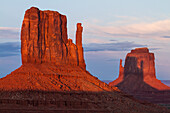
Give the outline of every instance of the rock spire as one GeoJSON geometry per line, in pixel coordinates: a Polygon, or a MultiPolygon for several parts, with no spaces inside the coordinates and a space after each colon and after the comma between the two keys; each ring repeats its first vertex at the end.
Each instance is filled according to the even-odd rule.
{"type": "Polygon", "coordinates": [[[76,37],[76,44],[78,51],[78,52],[79,66],[83,68],[84,70],[86,68],[86,64],[85,63],[83,50],[82,43],[82,38],[83,26],[82,28],[81,23],[77,23],[76,37]]]}
{"type": "Polygon", "coordinates": [[[119,72],[119,78],[120,76],[123,80],[124,71],[124,67],[122,65],[122,59],[120,59],[119,72]]]}

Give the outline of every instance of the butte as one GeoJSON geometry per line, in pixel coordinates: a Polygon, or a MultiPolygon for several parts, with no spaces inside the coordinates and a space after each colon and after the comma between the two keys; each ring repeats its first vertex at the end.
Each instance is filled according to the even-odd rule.
{"type": "Polygon", "coordinates": [[[153,103],[164,104],[170,103],[170,87],[169,87],[164,84],[159,80],[156,78],[155,65],[155,60],[154,53],[150,53],[148,48],[137,48],[133,50],[131,50],[131,52],[127,54],[124,67],[122,65],[122,58],[120,61],[119,73],[119,77],[115,80],[109,83],[110,86],[115,86],[119,88],[121,90],[131,95],[132,95],[138,99],[148,101],[153,103]]]}
{"type": "Polygon", "coordinates": [[[73,43],[71,39],[68,39],[67,32],[67,21],[66,16],[62,15],[55,11],[42,11],[35,7],[32,7],[26,11],[22,25],[21,34],[21,46],[22,66],[14,71],[10,74],[5,77],[0,79],[0,112],[3,113],[69,113],[114,113],[112,112],[121,113],[127,113],[127,111],[135,113],[153,113],[168,112],[168,110],[162,107],[152,104],[146,103],[139,101],[134,98],[119,91],[116,87],[112,87],[102,82],[92,75],[86,70],[86,66],[83,53],[84,55],[82,44],[82,36],[83,28],[80,22],[77,24],[76,39],[76,44],[73,43]]]}

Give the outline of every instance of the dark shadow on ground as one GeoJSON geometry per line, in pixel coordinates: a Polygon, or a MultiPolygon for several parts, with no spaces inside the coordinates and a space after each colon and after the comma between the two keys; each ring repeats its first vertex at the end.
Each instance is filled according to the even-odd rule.
{"type": "Polygon", "coordinates": [[[121,92],[107,92],[105,91],[101,92],[97,92],[75,91],[65,91],[63,92],[51,91],[29,90],[20,90],[16,91],[0,91],[0,112],[7,113],[125,113],[129,112],[138,113],[138,112],[143,113],[149,113],[153,112],[155,113],[164,112],[168,112],[168,110],[162,107],[149,103],[142,101],[140,101],[132,97],[121,92]]]}

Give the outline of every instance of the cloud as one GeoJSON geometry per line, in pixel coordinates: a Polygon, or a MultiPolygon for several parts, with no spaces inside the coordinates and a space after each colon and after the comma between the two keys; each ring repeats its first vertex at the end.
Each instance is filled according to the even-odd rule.
{"type": "Polygon", "coordinates": [[[93,23],[88,23],[88,21],[85,25],[87,26],[86,33],[90,35],[98,36],[109,37],[120,37],[135,38],[133,37],[140,38],[162,38],[162,36],[165,36],[166,39],[166,36],[170,36],[170,20],[166,19],[168,20],[163,20],[157,21],[150,23],[152,22],[140,22],[140,23],[124,25],[124,24],[118,26],[110,25],[106,23],[106,25],[100,25],[93,23]]]}
{"type": "Polygon", "coordinates": [[[112,40],[114,39],[110,40],[108,41],[118,41],[116,40],[112,40]]]}
{"type": "Polygon", "coordinates": [[[137,47],[145,47],[148,45],[136,44],[134,42],[130,42],[126,41],[125,42],[121,42],[111,43],[94,43],[86,44],[84,48],[86,52],[91,51],[130,51],[132,48],[137,47]]]}
{"type": "Polygon", "coordinates": [[[19,33],[20,29],[19,28],[7,27],[0,27],[0,39],[4,38],[7,39],[14,39],[12,38],[16,39],[20,39],[19,38],[20,31],[19,33]]]}
{"type": "Polygon", "coordinates": [[[170,38],[170,36],[163,36],[163,38],[170,38]]]}
{"type": "Polygon", "coordinates": [[[20,30],[20,28],[12,27],[0,27],[0,30],[16,30],[16,31],[20,30]]]}
{"type": "Polygon", "coordinates": [[[20,49],[21,47],[20,42],[9,42],[7,43],[0,43],[0,57],[14,56],[21,54],[20,53],[20,49]]]}
{"type": "Polygon", "coordinates": [[[162,48],[149,48],[149,50],[152,50],[150,51],[155,50],[160,50],[162,48]]]}

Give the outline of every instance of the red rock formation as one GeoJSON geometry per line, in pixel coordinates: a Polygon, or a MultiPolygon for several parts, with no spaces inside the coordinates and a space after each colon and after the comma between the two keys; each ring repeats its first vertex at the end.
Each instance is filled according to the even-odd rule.
{"type": "Polygon", "coordinates": [[[67,25],[67,20],[65,15],[62,15],[55,11],[41,11],[37,8],[33,7],[29,9],[28,9],[25,14],[22,26],[21,35],[21,43],[22,62],[23,64],[28,63],[34,63],[38,64],[43,63],[66,64],[78,65],[84,69],[85,69],[85,64],[83,52],[82,41],[82,34],[83,28],[81,27],[81,23],[77,23],[76,41],[76,45],[71,42],[68,42],[67,33],[67,28],[66,23],[67,25]]]}
{"type": "Polygon", "coordinates": [[[68,60],[68,64],[70,64],[74,65],[76,63],[78,65],[79,65],[78,62],[79,62],[78,53],[77,47],[72,41],[72,39],[68,39],[68,43],[66,44],[68,48],[67,47],[68,51],[68,54],[67,55],[69,59],[68,60]]]}
{"type": "Polygon", "coordinates": [[[62,15],[55,11],[41,11],[37,8],[33,7],[26,11],[23,22],[21,32],[21,45],[22,61],[23,65],[19,68],[12,72],[8,75],[0,80],[0,90],[28,90],[63,91],[68,91],[72,90],[76,91],[114,91],[118,88],[111,87],[104,83],[100,81],[95,77],[92,76],[85,68],[85,64],[83,52],[82,41],[82,36],[83,28],[80,23],[77,24],[76,41],[76,46],[71,39],[67,39],[66,16],[62,15]]]}
{"type": "Polygon", "coordinates": [[[33,7],[29,9],[28,9],[25,14],[22,26],[21,35],[21,43],[22,63],[40,63],[47,62],[52,63],[65,62],[67,53],[66,52],[67,34],[65,35],[63,32],[63,31],[67,33],[66,23],[66,16],[62,15],[57,12],[53,11],[41,11],[37,8],[33,7]]]}
{"type": "Polygon", "coordinates": [[[144,78],[148,76],[155,78],[156,78],[155,71],[155,64],[154,59],[155,61],[154,54],[155,53],[149,53],[149,52],[148,48],[138,48],[133,50],[132,49],[131,53],[128,53],[126,57],[125,66],[125,71],[124,69],[125,73],[125,78],[129,73],[131,74],[135,74],[140,75],[144,78]]]}
{"type": "Polygon", "coordinates": [[[136,49],[131,51],[131,53],[128,53],[126,57],[124,73],[125,78],[126,76],[134,74],[139,76],[140,74],[140,76],[143,80],[145,83],[154,88],[158,90],[165,90],[170,89],[170,87],[167,86],[162,83],[161,82],[160,80],[156,79],[155,68],[155,60],[154,53],[149,53],[149,50],[146,48],[138,48],[136,49]]]}
{"type": "MultiPolygon", "coordinates": [[[[123,78],[125,78],[118,81],[120,82],[116,82],[114,81],[108,84],[112,85],[110,86],[117,85],[127,78],[130,78],[127,76],[135,76],[143,81],[152,87],[156,89],[161,90],[169,89],[169,87],[165,85],[158,80],[156,79],[155,70],[155,62],[154,53],[149,53],[149,49],[147,48],[137,48],[133,50],[132,49],[130,54],[129,52],[126,57],[124,69],[124,72],[123,77],[122,76],[122,72],[123,66],[122,68],[120,64],[120,67],[119,78],[123,78]]],[[[127,85],[126,87],[128,87],[127,85]]]]}
{"type": "Polygon", "coordinates": [[[77,23],[77,27],[76,36],[76,45],[78,49],[78,53],[79,65],[81,67],[84,69],[86,69],[86,64],[85,63],[83,50],[82,43],[82,38],[83,26],[82,28],[81,23],[77,23]]]}
{"type": "Polygon", "coordinates": [[[124,67],[122,65],[122,59],[120,59],[120,60],[119,73],[119,77],[123,79],[124,71],[124,67]]]}
{"type": "MultiPolygon", "coordinates": [[[[169,87],[162,83],[161,82],[160,80],[156,79],[155,70],[155,62],[154,53],[149,53],[149,52],[148,48],[138,48],[131,51],[131,52],[127,54],[125,62],[124,70],[124,74],[122,75],[123,70],[122,72],[123,66],[122,68],[120,64],[120,69],[119,76],[116,80],[109,83],[110,86],[116,86],[123,91],[124,91],[135,96],[138,95],[137,98],[147,100],[151,102],[164,102],[161,100],[163,97],[167,97],[163,94],[158,96],[160,97],[158,101],[157,95],[152,95],[152,97],[147,97],[147,95],[151,95],[149,93],[151,92],[155,92],[155,94],[160,94],[159,91],[164,90],[170,90],[170,87],[169,87]],[[149,92],[147,93],[145,92],[149,92]],[[157,101],[154,101],[155,100],[157,101]]],[[[170,94],[166,92],[165,94],[170,94]]],[[[170,101],[168,100],[167,100],[168,102],[170,101]]]]}
{"type": "Polygon", "coordinates": [[[76,41],[76,45],[72,43],[72,40],[67,38],[66,17],[54,11],[41,11],[37,8],[33,7],[26,11],[24,19],[22,26],[21,34],[22,66],[14,71],[10,74],[5,77],[0,79],[0,112],[5,113],[16,113],[20,112],[25,113],[57,113],[55,112],[64,113],[91,113],[98,112],[102,113],[119,112],[127,112],[127,111],[135,113],[139,112],[152,113],[167,112],[168,110],[154,105],[146,104],[146,105],[139,101],[121,92],[116,87],[112,87],[92,76],[85,68],[85,64],[83,56],[82,39],[82,30],[81,23],[77,24],[76,41]]]}

